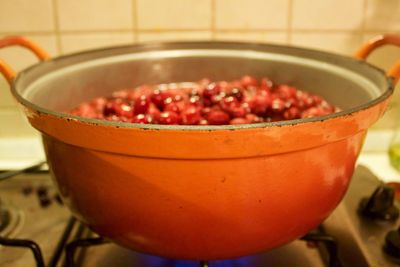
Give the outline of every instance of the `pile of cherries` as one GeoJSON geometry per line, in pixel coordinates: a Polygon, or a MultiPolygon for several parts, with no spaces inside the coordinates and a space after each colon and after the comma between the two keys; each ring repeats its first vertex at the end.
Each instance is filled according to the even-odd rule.
{"type": "Polygon", "coordinates": [[[133,89],[127,89],[115,92],[109,97],[99,97],[81,104],[69,113],[83,117],[115,121],[148,124],[214,125],[247,124],[313,117],[335,112],[340,110],[329,103],[320,96],[302,91],[292,86],[281,84],[275,84],[268,78],[257,79],[250,76],[243,76],[240,80],[211,82],[208,78],[195,83],[168,84],[151,86],[143,85],[133,89]]]}

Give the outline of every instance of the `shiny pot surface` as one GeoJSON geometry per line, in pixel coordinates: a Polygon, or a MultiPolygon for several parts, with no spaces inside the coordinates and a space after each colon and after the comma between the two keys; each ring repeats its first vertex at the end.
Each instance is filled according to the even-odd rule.
{"type": "Polygon", "coordinates": [[[64,201],[76,216],[97,232],[129,248],[142,252],[180,259],[214,259],[235,257],[268,250],[300,237],[321,223],[339,203],[345,193],[367,130],[384,113],[393,90],[391,80],[380,70],[362,61],[327,53],[291,47],[241,43],[209,42],[148,44],[97,50],[48,60],[45,53],[24,39],[13,38],[0,41],[0,46],[19,44],[34,50],[39,57],[47,60],[22,72],[15,78],[11,69],[0,61],[0,68],[12,85],[12,92],[23,108],[31,125],[41,132],[49,166],[64,201]],[[314,118],[259,124],[227,126],[184,126],[142,125],[86,119],[64,113],[81,102],[122,89],[146,83],[166,83],[198,80],[205,77],[216,80],[237,78],[245,74],[269,77],[278,83],[287,83],[320,95],[344,111],[314,118]]]}

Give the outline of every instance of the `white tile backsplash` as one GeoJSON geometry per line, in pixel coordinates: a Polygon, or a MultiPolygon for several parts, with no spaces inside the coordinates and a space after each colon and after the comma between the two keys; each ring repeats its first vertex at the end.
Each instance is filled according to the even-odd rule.
{"type": "Polygon", "coordinates": [[[61,45],[63,54],[67,54],[75,52],[99,48],[109,47],[117,45],[126,45],[134,43],[134,33],[128,33],[104,32],[106,33],[89,33],[81,34],[83,33],[71,34],[61,34],[61,45]]]}
{"type": "Polygon", "coordinates": [[[56,0],[57,2],[59,24],[60,30],[110,30],[129,29],[133,29],[133,13],[132,0],[87,0],[83,1],[75,0],[56,0]]]}
{"type": "Polygon", "coordinates": [[[164,1],[156,0],[137,0],[138,29],[151,29],[155,30],[168,29],[205,29],[210,27],[211,23],[211,0],[168,0],[164,1]]]}
{"type": "Polygon", "coordinates": [[[0,32],[32,32],[51,31],[55,28],[53,12],[53,5],[52,0],[0,0],[0,32]]]}
{"type": "Polygon", "coordinates": [[[364,0],[293,0],[292,21],[294,29],[322,29],[349,30],[362,29],[363,21],[363,16],[364,0]]]}
{"type": "Polygon", "coordinates": [[[286,31],[272,32],[265,31],[249,32],[248,31],[242,32],[238,32],[232,31],[224,32],[216,31],[216,40],[226,41],[230,41],[253,42],[271,43],[282,44],[288,44],[288,34],[286,31]]]}
{"type": "Polygon", "coordinates": [[[383,0],[385,1],[377,0],[366,0],[366,5],[365,26],[367,30],[395,31],[400,31],[400,0],[383,0]]]}
{"type": "Polygon", "coordinates": [[[313,32],[309,32],[305,33],[301,32],[293,32],[292,37],[291,44],[293,45],[322,50],[341,54],[349,56],[352,56],[361,44],[362,42],[362,35],[357,33],[335,33],[313,32]]]}
{"type": "Polygon", "coordinates": [[[289,4],[289,0],[271,0],[267,1],[263,0],[215,0],[216,2],[215,12],[216,20],[216,29],[244,29],[248,30],[257,29],[286,29],[288,26],[289,4]]]}
{"type": "Polygon", "coordinates": [[[186,32],[178,31],[172,31],[170,32],[144,32],[139,34],[139,38],[138,40],[139,42],[162,41],[169,41],[173,40],[180,41],[203,40],[206,40],[211,38],[211,31],[190,31],[186,32]]]}

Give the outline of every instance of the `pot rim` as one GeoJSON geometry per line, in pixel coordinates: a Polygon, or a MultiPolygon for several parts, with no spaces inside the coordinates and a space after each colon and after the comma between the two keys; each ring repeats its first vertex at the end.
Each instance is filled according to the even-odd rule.
{"type": "Polygon", "coordinates": [[[139,44],[115,46],[105,48],[95,49],[59,56],[36,64],[21,71],[14,80],[11,87],[11,91],[14,97],[24,106],[36,112],[66,120],[101,126],[108,126],[118,128],[138,129],[147,130],[166,130],[189,131],[215,131],[234,130],[257,129],[276,127],[290,126],[315,122],[319,122],[344,116],[348,116],[360,111],[365,110],[383,101],[392,95],[394,88],[393,78],[387,76],[383,70],[365,61],[342,55],[324,51],[294,46],[271,44],[252,42],[209,41],[203,41],[189,42],[181,41],[179,42],[150,42],[139,44]],[[18,93],[16,88],[21,78],[34,69],[43,64],[56,64],[60,61],[70,58],[80,56],[96,53],[116,51],[122,49],[134,49],[148,51],[155,51],[159,48],[177,45],[227,45],[246,46],[250,49],[259,47],[264,48],[280,48],[307,52],[316,54],[320,56],[331,56],[363,65],[379,73],[385,78],[387,85],[386,90],[378,97],[361,105],[330,114],[315,117],[281,121],[233,125],[207,125],[203,126],[197,125],[173,125],[151,124],[142,124],[126,122],[118,122],[99,119],[94,119],[82,117],[41,107],[27,100],[18,93]]]}

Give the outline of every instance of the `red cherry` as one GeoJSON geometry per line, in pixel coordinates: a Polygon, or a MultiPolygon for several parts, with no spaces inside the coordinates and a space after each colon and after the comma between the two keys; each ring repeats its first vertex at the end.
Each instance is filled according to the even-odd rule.
{"type": "Polygon", "coordinates": [[[237,118],[241,118],[245,117],[247,113],[250,113],[243,107],[234,107],[236,108],[232,108],[229,113],[233,116],[231,117],[237,118]]]}
{"type": "Polygon", "coordinates": [[[131,103],[123,102],[121,102],[115,106],[115,114],[118,116],[129,118],[130,118],[134,116],[134,112],[133,107],[131,103]]]}
{"type": "Polygon", "coordinates": [[[90,106],[97,112],[102,112],[108,101],[107,98],[103,97],[98,97],[90,101],[90,106]]]}
{"type": "Polygon", "coordinates": [[[179,122],[179,116],[175,112],[169,111],[165,111],[160,114],[159,120],[158,120],[160,124],[166,124],[171,125],[180,123],[179,122]]]}
{"type": "Polygon", "coordinates": [[[271,106],[272,111],[276,113],[282,113],[285,109],[285,103],[282,99],[278,98],[277,98],[273,100],[271,106]]]}
{"type": "Polygon", "coordinates": [[[182,100],[181,102],[172,102],[166,105],[165,104],[164,111],[171,111],[179,114],[180,113],[185,109],[185,104],[182,100]]]}
{"type": "Polygon", "coordinates": [[[147,111],[150,105],[150,101],[148,97],[144,96],[141,96],[140,98],[135,101],[134,106],[134,112],[136,115],[139,114],[145,114],[147,111]]]}
{"type": "Polygon", "coordinates": [[[273,88],[273,84],[272,80],[269,80],[271,79],[264,77],[266,78],[262,78],[260,84],[260,89],[263,90],[271,90],[273,88]]]}
{"type": "Polygon", "coordinates": [[[226,112],[218,110],[211,110],[207,117],[209,124],[214,125],[219,125],[228,124],[230,120],[230,118],[228,114],[226,112]]]}
{"type": "Polygon", "coordinates": [[[156,108],[162,109],[164,106],[164,102],[167,98],[172,96],[173,95],[169,92],[164,90],[155,89],[150,96],[151,102],[153,103],[158,107],[156,108]]]}
{"type": "Polygon", "coordinates": [[[214,96],[219,94],[221,91],[221,90],[220,86],[215,83],[212,83],[208,85],[203,92],[203,97],[209,99],[210,99],[214,96]]]}
{"type": "Polygon", "coordinates": [[[231,120],[230,123],[232,125],[243,124],[247,124],[250,122],[248,121],[244,118],[235,118],[231,120]]]}
{"type": "Polygon", "coordinates": [[[150,115],[139,114],[135,116],[131,121],[132,123],[147,124],[152,123],[153,121],[153,117],[150,115]]]}
{"type": "Polygon", "coordinates": [[[285,110],[283,114],[283,118],[287,120],[297,119],[301,117],[301,113],[299,109],[296,107],[290,107],[289,109],[285,110]]]}
{"type": "Polygon", "coordinates": [[[149,116],[153,117],[154,121],[157,121],[161,113],[159,109],[154,105],[156,104],[151,103],[148,109],[146,114],[151,115],[149,116]]]}
{"type": "Polygon", "coordinates": [[[232,96],[229,96],[222,99],[219,104],[222,110],[229,112],[233,109],[236,108],[238,108],[240,106],[239,102],[236,98],[232,96]]]}
{"type": "Polygon", "coordinates": [[[326,111],[316,107],[312,107],[302,112],[301,117],[303,118],[307,118],[319,116],[327,114],[329,114],[330,113],[326,111]]]}
{"type": "Polygon", "coordinates": [[[250,113],[251,114],[247,114],[245,117],[245,119],[251,123],[259,123],[263,122],[263,119],[262,118],[257,116],[257,115],[250,113]]]}
{"type": "Polygon", "coordinates": [[[296,88],[286,85],[280,85],[277,90],[277,93],[281,99],[285,99],[296,98],[297,91],[296,88]]]}
{"type": "Polygon", "coordinates": [[[199,123],[202,118],[201,119],[200,111],[195,107],[190,107],[188,108],[182,112],[181,116],[182,124],[189,125],[195,125],[199,123]]]}
{"type": "Polygon", "coordinates": [[[204,118],[199,121],[199,125],[209,125],[209,122],[205,119],[204,118]]]}
{"type": "Polygon", "coordinates": [[[251,86],[256,87],[258,86],[258,80],[253,77],[248,75],[241,77],[241,83],[243,87],[247,87],[246,88],[251,86]]]}

